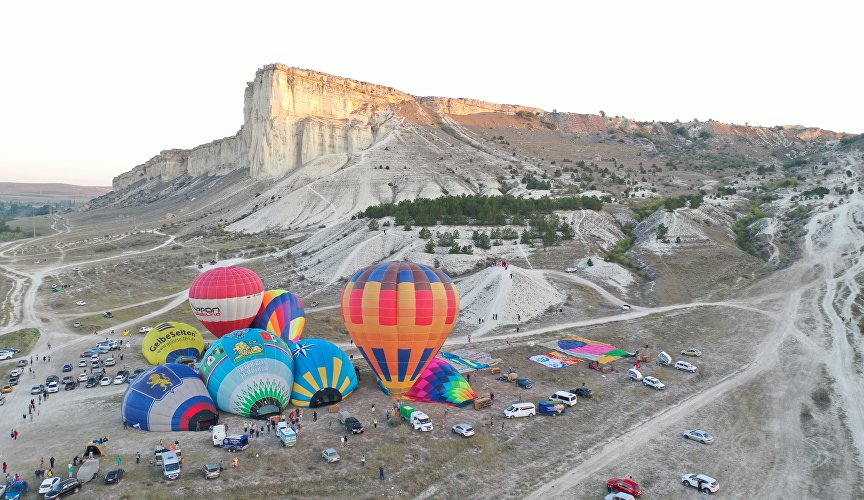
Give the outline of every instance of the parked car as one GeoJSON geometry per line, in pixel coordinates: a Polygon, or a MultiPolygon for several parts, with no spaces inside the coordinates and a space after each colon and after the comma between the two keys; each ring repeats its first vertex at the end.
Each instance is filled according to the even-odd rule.
{"type": "Polygon", "coordinates": [[[19,377],[15,376],[10,376],[9,380],[8,378],[8,383],[10,386],[14,386],[18,385],[19,381],[19,377]]]}
{"type": "Polygon", "coordinates": [[[143,326],[139,328],[138,333],[141,334],[145,334],[149,332],[152,328],[152,327],[147,326],[143,326]]]}
{"type": "Polygon", "coordinates": [[[473,427],[469,424],[465,423],[461,423],[453,426],[452,429],[453,432],[463,437],[469,437],[474,435],[475,431],[473,427]]]}
{"type": "Polygon", "coordinates": [[[106,311],[103,315],[104,318],[113,318],[113,313],[110,311],[106,311]]]}
{"type": "Polygon", "coordinates": [[[13,483],[7,488],[6,493],[5,499],[10,500],[17,500],[23,497],[26,493],[29,485],[26,480],[20,479],[13,483]]]}
{"type": "Polygon", "coordinates": [[[22,359],[17,361],[16,366],[20,368],[26,367],[28,363],[26,359],[22,359]]]}
{"type": "Polygon", "coordinates": [[[60,482],[61,478],[54,476],[44,479],[40,485],[38,490],[38,494],[43,495],[52,489],[54,485],[60,482]]]}
{"type": "Polygon", "coordinates": [[[33,385],[31,388],[31,395],[36,395],[40,394],[45,391],[45,386],[41,384],[36,384],[38,385],[33,385]]]}
{"type": "Polygon", "coordinates": [[[119,374],[114,377],[113,384],[115,385],[119,385],[125,383],[128,377],[125,375],[119,374]]]}
{"type": "Polygon", "coordinates": [[[85,386],[87,388],[92,388],[99,384],[99,380],[97,377],[91,376],[89,378],[88,376],[85,386]]]}
{"type": "Polygon", "coordinates": [[[639,484],[633,480],[628,478],[612,478],[607,481],[607,492],[611,492],[616,491],[626,493],[631,495],[634,497],[639,497],[643,494],[643,490],[639,484]]]}
{"type": "Polygon", "coordinates": [[[14,357],[14,353],[10,351],[0,351],[0,360],[6,360],[11,359],[14,357]]]}
{"type": "Polygon", "coordinates": [[[61,381],[61,384],[65,384],[70,382],[74,382],[74,378],[71,376],[67,375],[66,377],[65,375],[61,381]]]}
{"type": "Polygon", "coordinates": [[[107,386],[112,384],[112,380],[111,378],[107,376],[103,376],[100,381],[99,384],[101,386],[107,386]]]}
{"type": "Polygon", "coordinates": [[[313,301],[310,303],[310,307],[317,307],[319,304],[319,302],[317,301],[313,301]]]}
{"type": "Polygon", "coordinates": [[[88,378],[88,373],[86,372],[81,372],[83,373],[79,374],[77,378],[78,382],[86,382],[88,378]]]}
{"type": "Polygon", "coordinates": [[[565,272],[568,273],[573,273],[577,271],[577,269],[573,267],[567,267],[566,269],[565,267],[565,272]]]}
{"type": "Polygon", "coordinates": [[[72,365],[67,363],[63,365],[62,372],[71,372],[73,368],[72,365]]]}
{"type": "Polygon", "coordinates": [[[91,363],[91,367],[93,368],[97,368],[101,367],[101,362],[98,360],[92,360],[91,363]]]}
{"type": "Polygon", "coordinates": [[[94,348],[93,351],[98,354],[103,354],[107,353],[112,349],[108,346],[106,345],[102,345],[94,348]]]}
{"type": "Polygon", "coordinates": [[[67,382],[64,386],[64,390],[67,391],[76,389],[78,385],[75,381],[69,381],[71,382],[67,382]]]}
{"type": "Polygon", "coordinates": [[[702,355],[702,351],[698,349],[693,348],[689,348],[681,351],[681,355],[685,355],[690,356],[699,357],[702,355]]]}
{"type": "Polygon", "coordinates": [[[693,440],[701,442],[705,444],[710,444],[714,442],[715,438],[704,430],[687,430],[683,432],[683,436],[687,439],[693,440]]]}
{"type": "Polygon", "coordinates": [[[112,357],[108,357],[104,362],[104,366],[108,367],[116,365],[116,360],[112,357]]]}
{"type": "Polygon", "coordinates": [[[635,500],[634,496],[627,493],[621,492],[613,492],[608,494],[604,498],[604,500],[635,500]]]}
{"type": "Polygon", "coordinates": [[[48,375],[50,376],[46,377],[46,384],[48,384],[52,382],[59,382],[59,377],[55,375],[48,375]]]}
{"type": "Polygon", "coordinates": [[[628,304],[622,304],[621,306],[621,310],[624,312],[629,311],[631,310],[631,306],[628,304]]]}
{"type": "Polygon", "coordinates": [[[714,479],[709,476],[702,474],[687,474],[682,477],[682,484],[696,488],[701,492],[714,493],[719,490],[719,483],[714,479]]]}
{"type": "MultiPolygon", "coordinates": [[[[6,397],[5,394],[0,393],[0,406],[4,405],[6,401],[6,397]]],[[[1,496],[0,498],[2,498],[1,496]]]]}
{"type": "Polygon", "coordinates": [[[15,368],[17,369],[13,369],[10,373],[10,377],[21,377],[19,376],[23,373],[23,369],[19,368],[15,368]]]}
{"type": "Polygon", "coordinates": [[[647,386],[654,388],[656,390],[661,390],[665,389],[665,385],[660,380],[655,377],[651,376],[647,376],[643,378],[643,383],[647,386]]]}
{"type": "Polygon", "coordinates": [[[583,386],[582,387],[574,388],[568,392],[575,394],[579,397],[586,398],[591,398],[593,393],[592,389],[587,387],[583,386]]]}
{"type": "Polygon", "coordinates": [[[96,351],[91,349],[83,352],[78,356],[81,358],[89,358],[95,355],[98,356],[99,352],[96,351]]]}
{"type": "Polygon", "coordinates": [[[49,393],[57,393],[59,390],[59,386],[58,382],[54,381],[53,381],[46,385],[46,391],[49,393]]]}
{"type": "Polygon", "coordinates": [[[88,364],[87,360],[85,359],[80,359],[78,363],[78,367],[82,367],[86,368],[88,364]]]}
{"type": "Polygon", "coordinates": [[[76,300],[76,305],[79,306],[83,306],[87,304],[86,301],[82,300],[78,300],[77,302],[76,300]]]}
{"type": "Polygon", "coordinates": [[[333,463],[339,461],[340,457],[336,450],[332,448],[328,448],[321,452],[322,457],[329,463],[333,463]]]}
{"type": "Polygon", "coordinates": [[[11,393],[13,391],[13,387],[10,385],[6,385],[1,388],[0,389],[0,393],[4,393],[3,394],[7,393],[11,393]]]}
{"type": "Polygon", "coordinates": [[[213,479],[218,478],[221,474],[218,464],[214,463],[208,463],[203,466],[203,471],[206,479],[213,479]]]}
{"type": "Polygon", "coordinates": [[[534,386],[533,381],[526,377],[518,377],[515,381],[516,385],[523,389],[530,389],[534,386]]]}
{"type": "Polygon", "coordinates": [[[78,272],[82,269],[79,267],[74,267],[71,271],[78,272]]]}
{"type": "Polygon", "coordinates": [[[80,321],[76,321],[73,323],[73,327],[76,328],[80,328],[82,325],[80,321]]]}
{"type": "Polygon", "coordinates": [[[129,375],[128,380],[129,381],[131,382],[133,380],[139,375],[146,370],[141,369],[137,369],[133,371],[131,375],[129,375]]]}
{"type": "Polygon", "coordinates": [[[118,469],[113,469],[106,472],[104,480],[105,484],[115,484],[119,483],[122,478],[125,471],[121,468],[116,468],[118,469]]]}
{"type": "Polygon", "coordinates": [[[81,488],[81,482],[76,478],[68,478],[62,480],[58,483],[44,496],[45,500],[52,500],[71,493],[78,493],[81,488]]]}
{"type": "Polygon", "coordinates": [[[674,364],[674,368],[692,373],[694,373],[697,371],[697,367],[689,362],[683,361],[678,361],[674,364]]]}

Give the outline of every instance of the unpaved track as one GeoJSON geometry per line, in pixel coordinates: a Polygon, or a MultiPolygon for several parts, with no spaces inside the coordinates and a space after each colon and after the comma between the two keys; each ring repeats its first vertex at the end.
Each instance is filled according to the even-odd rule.
{"type": "MultiPolygon", "coordinates": [[[[530,494],[531,498],[547,498],[552,495],[560,496],[585,481],[596,482],[596,473],[622,456],[634,454],[651,440],[670,432],[670,425],[706,405],[732,393],[738,388],[768,370],[779,368],[779,346],[790,336],[795,337],[808,355],[824,363],[835,380],[834,388],[842,403],[859,458],[864,455],[864,380],[856,373],[853,361],[854,351],[847,338],[847,328],[854,327],[844,322],[834,307],[839,291],[847,288],[850,292],[843,303],[837,305],[841,311],[849,311],[859,289],[855,278],[864,273],[864,262],[858,249],[864,247],[864,234],[858,227],[857,220],[864,221],[864,201],[857,193],[849,203],[834,208],[813,218],[808,225],[803,258],[793,266],[784,283],[792,288],[785,292],[781,310],[776,313],[765,313],[774,318],[774,327],[761,341],[753,359],[712,387],[650,416],[630,429],[590,448],[583,453],[587,458],[559,478],[546,482],[530,494]],[[796,321],[804,317],[826,318],[825,333],[830,339],[830,347],[826,348],[826,343],[814,342],[796,328],[796,321]],[[806,292],[816,291],[820,293],[825,288],[816,310],[803,298],[806,292]],[[809,280],[815,273],[818,278],[809,280]]],[[[789,479],[799,465],[792,460],[760,473],[765,476],[757,482],[761,490],[749,491],[753,498],[805,498],[807,493],[789,479]]],[[[778,452],[784,449],[784,432],[779,428],[773,437],[777,441],[778,452]]],[[[669,309],[665,307],[626,316],[639,316],[669,309]]],[[[795,383],[791,382],[780,391],[795,391],[795,383]]],[[[735,492],[732,478],[726,478],[726,484],[735,492]]],[[[739,306],[743,309],[756,309],[746,306],[739,306]]],[[[693,307],[700,304],[683,305],[693,307]]]]}

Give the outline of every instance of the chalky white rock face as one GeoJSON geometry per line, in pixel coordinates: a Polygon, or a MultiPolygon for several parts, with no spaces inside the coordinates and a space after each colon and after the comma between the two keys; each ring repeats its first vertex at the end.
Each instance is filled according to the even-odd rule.
{"type": "Polygon", "coordinates": [[[394,106],[416,98],[391,88],[280,65],[268,65],[258,71],[245,90],[244,123],[236,135],[199,146],[191,150],[168,150],[112,180],[114,191],[124,189],[142,180],[158,179],[167,182],[186,174],[196,177],[211,175],[223,175],[237,169],[246,169],[253,180],[281,178],[298,167],[324,155],[354,153],[367,148],[396,125],[394,106]]]}

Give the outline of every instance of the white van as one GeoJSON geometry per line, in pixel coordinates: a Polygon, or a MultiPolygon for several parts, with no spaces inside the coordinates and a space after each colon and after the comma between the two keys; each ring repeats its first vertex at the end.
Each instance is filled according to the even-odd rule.
{"type": "Polygon", "coordinates": [[[223,440],[226,436],[226,427],[223,423],[218,425],[214,425],[211,430],[212,434],[212,441],[214,447],[222,447],[223,440]]]}
{"type": "Polygon", "coordinates": [[[506,418],[515,418],[532,416],[536,415],[536,408],[534,404],[529,402],[525,402],[521,403],[512,403],[503,413],[506,418]]]}
{"type": "Polygon", "coordinates": [[[549,401],[560,402],[567,405],[573,407],[577,402],[577,395],[564,391],[557,391],[549,397],[549,401]]]}

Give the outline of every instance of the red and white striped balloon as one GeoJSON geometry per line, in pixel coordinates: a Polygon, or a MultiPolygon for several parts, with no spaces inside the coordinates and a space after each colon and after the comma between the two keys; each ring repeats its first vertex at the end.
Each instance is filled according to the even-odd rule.
{"type": "Polygon", "coordinates": [[[249,327],[258,312],[262,302],[264,289],[263,282],[255,272],[242,267],[231,266],[213,269],[200,274],[192,283],[189,293],[189,302],[196,317],[209,331],[219,338],[233,331],[249,327]]]}

